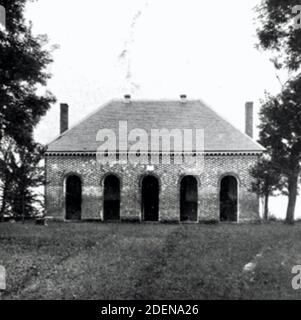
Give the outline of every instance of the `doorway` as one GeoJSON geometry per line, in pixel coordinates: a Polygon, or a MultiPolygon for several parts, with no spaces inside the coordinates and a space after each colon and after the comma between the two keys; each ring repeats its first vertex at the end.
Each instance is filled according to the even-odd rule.
{"type": "Polygon", "coordinates": [[[153,176],[147,176],[143,178],[142,183],[142,216],[144,221],[158,221],[159,219],[159,183],[157,178],[153,176]]]}

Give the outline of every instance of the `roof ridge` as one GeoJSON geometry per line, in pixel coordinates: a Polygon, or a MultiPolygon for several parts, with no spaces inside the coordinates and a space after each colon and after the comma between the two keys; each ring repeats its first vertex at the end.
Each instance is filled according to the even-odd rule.
{"type": "MultiPolygon", "coordinates": [[[[167,98],[141,98],[135,99],[131,98],[130,102],[176,102],[183,103],[180,99],[174,98],[175,99],[167,98]]],[[[195,98],[197,99],[188,99],[184,102],[186,103],[193,102],[197,102],[201,100],[199,99],[195,98]]],[[[115,98],[117,99],[112,99],[111,102],[124,102],[124,99],[123,99],[115,98]]]]}

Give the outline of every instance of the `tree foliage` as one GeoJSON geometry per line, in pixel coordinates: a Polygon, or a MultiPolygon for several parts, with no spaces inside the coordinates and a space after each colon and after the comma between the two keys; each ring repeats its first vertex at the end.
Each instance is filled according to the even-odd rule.
{"type": "Polygon", "coordinates": [[[301,168],[301,91],[301,81],[297,78],[288,82],[280,94],[276,96],[267,95],[265,102],[262,107],[260,113],[260,141],[267,149],[268,154],[271,156],[270,170],[277,170],[273,173],[276,177],[280,175],[286,177],[287,181],[287,187],[289,200],[286,221],[293,224],[294,218],[294,214],[298,190],[298,185],[301,168]]]}
{"type": "Polygon", "coordinates": [[[299,69],[301,62],[301,29],[294,28],[294,23],[296,18],[296,14],[293,9],[297,5],[301,4],[299,0],[263,0],[257,8],[258,15],[258,19],[260,22],[260,26],[257,31],[257,32],[261,47],[266,50],[271,50],[274,54],[274,60],[276,68],[280,68],[284,67],[292,71],[296,71],[299,69]]]}
{"type": "Polygon", "coordinates": [[[52,95],[48,92],[42,95],[38,94],[38,89],[45,85],[50,76],[47,71],[47,67],[52,61],[49,51],[43,48],[47,42],[47,36],[33,36],[31,25],[26,25],[24,17],[24,11],[27,0],[0,0],[0,5],[4,6],[6,10],[6,30],[0,30],[0,108],[1,132],[0,141],[3,136],[6,135],[14,139],[18,145],[25,145],[33,143],[33,129],[46,113],[54,99],[52,95]]]}
{"type": "Polygon", "coordinates": [[[271,156],[273,167],[279,168],[279,173],[287,177],[287,190],[289,199],[286,217],[286,222],[293,223],[297,196],[300,173],[301,139],[301,76],[300,72],[301,56],[301,29],[296,28],[296,12],[293,10],[296,5],[300,5],[299,0],[263,0],[257,9],[260,25],[257,31],[259,42],[259,47],[270,51],[276,68],[287,70],[290,78],[283,87],[281,92],[275,96],[268,95],[260,113],[261,120],[260,131],[260,141],[267,149],[271,156]]]}
{"type": "Polygon", "coordinates": [[[15,216],[23,217],[34,216],[38,215],[40,213],[39,209],[43,207],[43,197],[39,189],[41,187],[45,185],[44,167],[41,161],[43,157],[45,149],[42,145],[36,144],[33,149],[29,151],[26,147],[19,150],[19,160],[14,162],[14,172],[16,175],[12,190],[14,196],[11,202],[12,210],[15,216]]]}
{"type": "Polygon", "coordinates": [[[52,62],[51,51],[45,47],[48,41],[45,35],[34,36],[31,24],[25,21],[24,12],[27,0],[0,0],[0,4],[6,9],[6,30],[0,29],[0,137],[2,162],[1,163],[0,177],[2,189],[2,195],[1,208],[9,208],[20,213],[20,199],[25,199],[25,207],[31,208],[33,199],[30,189],[38,182],[35,175],[38,170],[37,161],[40,156],[40,150],[34,140],[33,130],[55,100],[51,93],[43,89],[46,85],[50,75],[46,68],[52,62]],[[11,189],[13,192],[3,192],[11,189]]]}
{"type": "Polygon", "coordinates": [[[251,175],[256,178],[252,185],[252,191],[255,192],[264,199],[264,212],[263,214],[264,220],[268,220],[269,216],[269,197],[275,194],[278,190],[282,190],[284,186],[284,182],[282,178],[281,172],[274,162],[271,158],[269,154],[266,153],[251,170],[251,175]]]}

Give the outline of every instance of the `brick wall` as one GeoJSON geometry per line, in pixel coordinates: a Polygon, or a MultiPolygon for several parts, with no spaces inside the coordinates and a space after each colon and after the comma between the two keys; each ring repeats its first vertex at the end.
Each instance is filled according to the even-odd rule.
{"type": "MultiPolygon", "coordinates": [[[[90,156],[47,156],[45,161],[47,178],[46,193],[46,206],[47,214],[63,220],[65,216],[65,207],[64,184],[66,177],[71,174],[76,174],[80,176],[82,181],[82,219],[102,219],[103,213],[103,183],[105,176],[111,173],[116,174],[121,180],[121,205],[120,214],[122,220],[141,220],[141,182],[143,175],[148,174],[145,165],[121,164],[99,166],[94,155],[90,156]]],[[[203,168],[193,169],[186,165],[155,165],[152,174],[158,177],[160,185],[160,202],[159,215],[161,221],[180,221],[180,179],[186,175],[193,175],[199,180],[198,197],[198,211],[199,221],[214,220],[219,220],[219,186],[221,178],[228,174],[236,176],[239,182],[239,221],[253,221],[259,219],[259,202],[257,196],[249,191],[252,179],[249,174],[249,168],[257,161],[258,157],[254,155],[225,155],[205,157],[203,168]]]]}

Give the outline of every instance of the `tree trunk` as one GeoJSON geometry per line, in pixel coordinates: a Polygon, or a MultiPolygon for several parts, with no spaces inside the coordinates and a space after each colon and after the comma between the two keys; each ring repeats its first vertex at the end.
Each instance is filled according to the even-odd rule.
{"type": "MultiPolygon", "coordinates": [[[[11,180],[10,180],[8,171],[6,168],[4,171],[3,183],[3,187],[2,202],[0,210],[0,222],[3,222],[4,218],[4,215],[7,203],[7,199],[8,197],[11,180]]],[[[10,159],[12,145],[9,142],[9,144],[6,151],[4,153],[4,159],[5,163],[9,163],[9,159],[10,159]]]]}
{"type": "Polygon", "coordinates": [[[289,194],[288,196],[289,198],[286,216],[286,223],[291,224],[295,223],[294,222],[294,216],[296,203],[298,191],[298,184],[299,176],[299,172],[294,172],[289,178],[288,190],[289,194]]]}
{"type": "Polygon", "coordinates": [[[0,222],[3,222],[4,218],[5,209],[7,204],[8,187],[7,179],[6,181],[5,179],[4,184],[2,197],[2,201],[0,211],[0,222]]]}
{"type": "Polygon", "coordinates": [[[269,193],[266,193],[264,197],[264,220],[267,221],[269,220],[269,193]]]}

